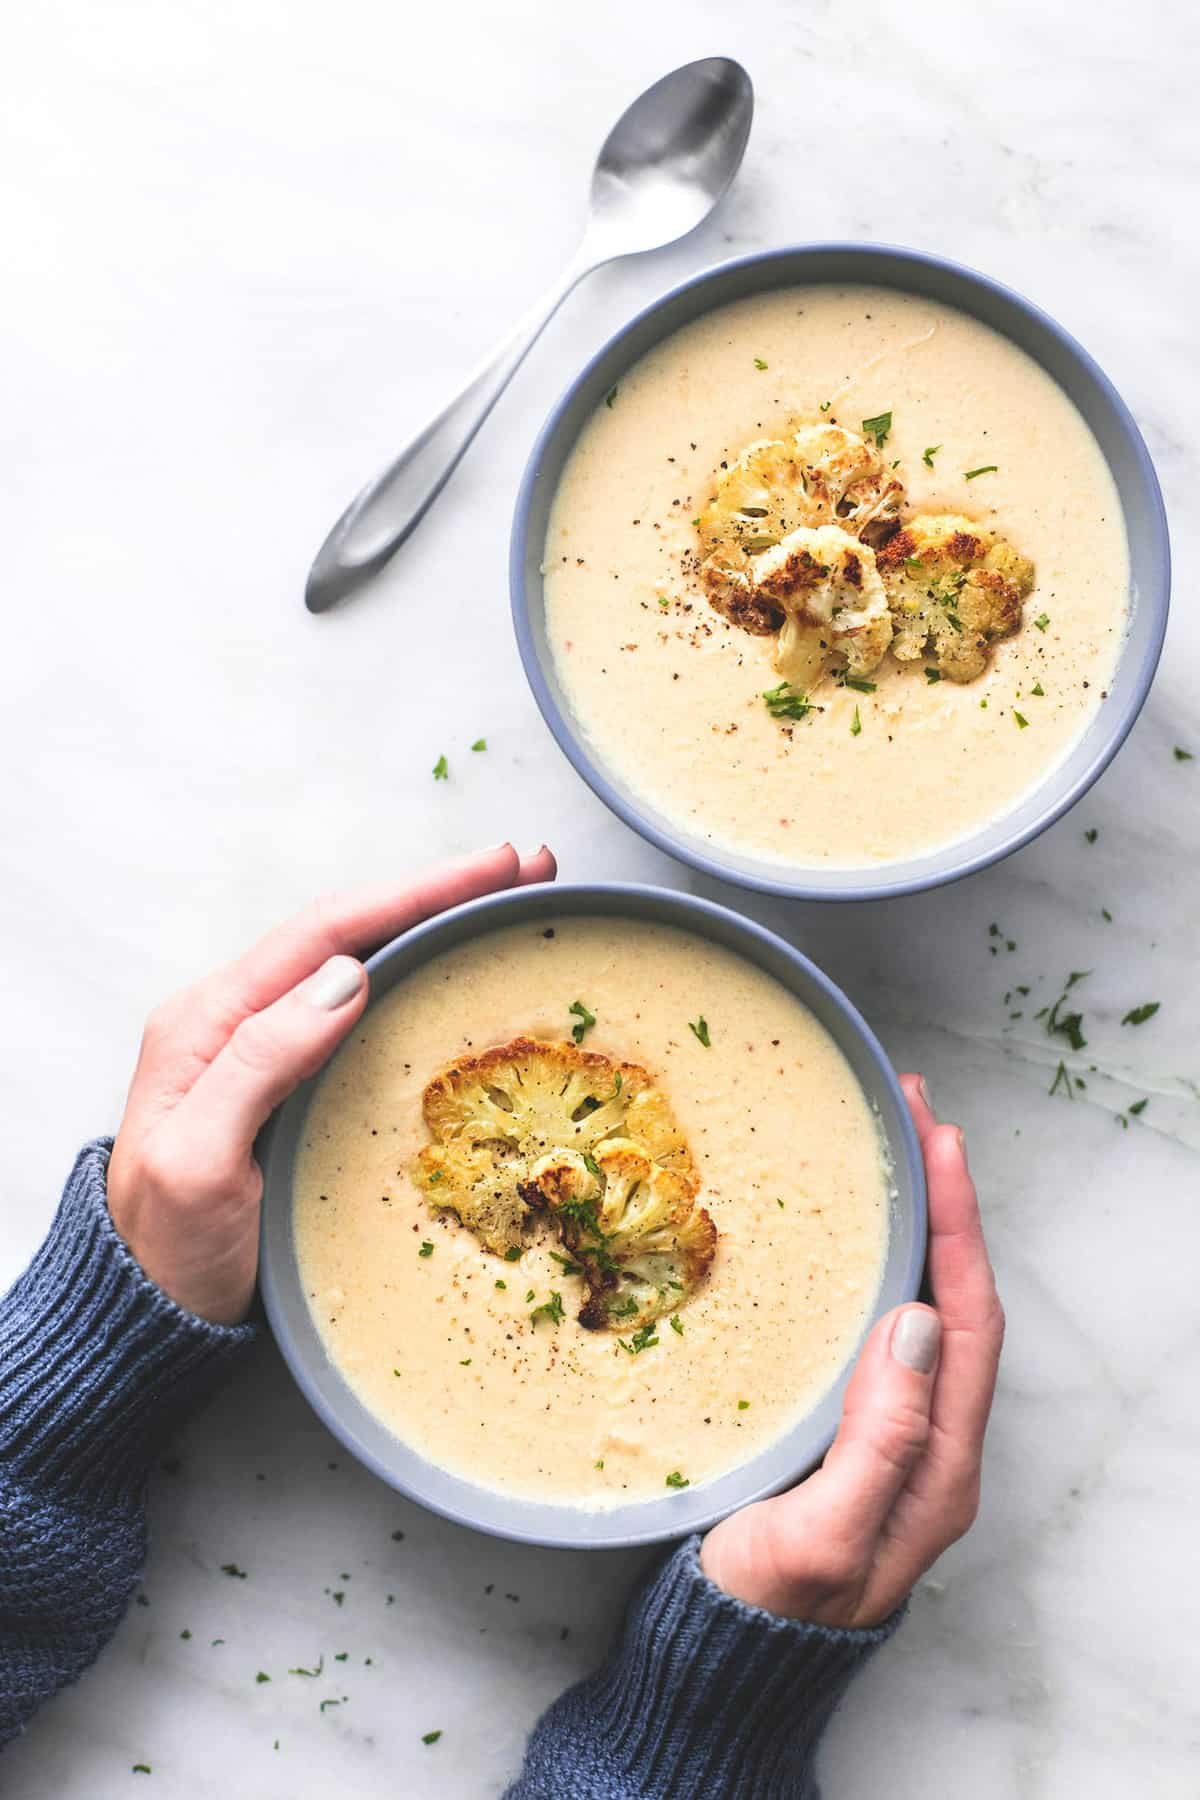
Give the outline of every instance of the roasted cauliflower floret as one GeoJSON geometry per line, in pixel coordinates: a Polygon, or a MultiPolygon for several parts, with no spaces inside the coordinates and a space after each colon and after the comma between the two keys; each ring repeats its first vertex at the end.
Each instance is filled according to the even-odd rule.
{"type": "Polygon", "coordinates": [[[760,440],[750,445],[720,477],[715,494],[698,519],[702,578],[711,602],[741,628],[764,635],[781,628],[784,613],[754,583],[751,559],[776,548],[796,529],[836,525],[852,536],[876,539],[892,528],[905,493],[877,450],[855,434],[830,424],[803,427],[788,439],[760,440]]]}
{"type": "Polygon", "coordinates": [[[930,655],[942,675],[957,682],[970,682],[986,668],[992,643],[1013,633],[1020,626],[1022,602],[1034,586],[1034,565],[995,533],[960,515],[915,515],[879,549],[876,562],[888,593],[894,624],[893,653],[902,663],[930,655]]]}
{"type": "Polygon", "coordinates": [[[530,1216],[539,1212],[553,1222],[584,1276],[585,1296],[579,1319],[591,1328],[644,1323],[683,1303],[711,1261],[716,1234],[708,1215],[693,1204],[700,1181],[688,1147],[664,1096],[644,1069],[566,1044],[520,1038],[477,1057],[464,1057],[441,1072],[424,1090],[424,1116],[434,1139],[415,1158],[412,1176],[432,1206],[452,1210],[486,1248],[498,1254],[522,1245],[530,1216]]]}
{"type": "Polygon", "coordinates": [[[873,672],[888,650],[893,631],[887,596],[871,549],[837,525],[793,530],[775,548],[751,559],[754,591],[779,607],[784,616],[773,660],[778,672],[796,687],[807,690],[818,682],[832,658],[856,676],[873,672]]]}
{"type": "Polygon", "coordinates": [[[715,1252],[716,1231],[706,1210],[695,1205],[696,1175],[690,1163],[678,1173],[664,1167],[632,1138],[612,1137],[597,1146],[594,1155],[564,1152],[541,1159],[531,1172],[531,1182],[560,1226],[562,1240],[580,1266],[587,1291],[579,1320],[588,1328],[637,1328],[679,1308],[703,1278],[715,1252]]]}

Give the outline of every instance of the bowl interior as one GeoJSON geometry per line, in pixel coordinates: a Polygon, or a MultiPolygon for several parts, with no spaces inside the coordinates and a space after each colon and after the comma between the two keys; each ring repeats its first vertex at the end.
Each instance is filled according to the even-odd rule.
{"type": "MultiPolygon", "coordinates": [[[[510,1497],[463,1479],[427,1461],[390,1432],[362,1403],[327,1355],[304,1294],[295,1249],[292,1219],[293,1168],[315,1082],[308,1082],[275,1114],[259,1150],[265,1176],[262,1224],[261,1284],[269,1318],[284,1357],[315,1411],[347,1448],[385,1482],[453,1520],[502,1536],[558,1547],[620,1546],[664,1540],[704,1528],[736,1507],[786,1486],[816,1465],[833,1437],[849,1368],[808,1415],[782,1438],[721,1479],[603,1512],[510,1497]]],[[[419,927],[379,952],[369,963],[372,1001],[428,958],[500,925],[564,915],[645,919],[697,932],[759,965],[800,998],[834,1037],[876,1111],[894,1163],[888,1251],[879,1292],[864,1331],[889,1308],[917,1295],[924,1259],[926,1231],[925,1189],[919,1149],[898,1082],[875,1036],[844,995],[810,962],[785,941],[722,907],[662,890],[628,886],[546,887],[517,890],[472,903],[419,927]]]]}
{"type": "Polygon", "coordinates": [[[654,843],[707,873],[764,891],[810,899],[865,899],[908,893],[945,882],[988,865],[1035,836],[1078,799],[1115,754],[1138,714],[1153,676],[1165,631],[1169,583],[1169,546],[1160,489],[1141,435],[1114,387],[1085,350],[1047,315],[1010,290],[958,265],[906,250],[871,245],[812,245],[747,257],[696,277],[641,313],[599,352],[561,399],[535,445],[518,498],[511,548],[510,577],[515,628],[526,673],[550,730],[579,773],[619,816],[654,843]],[[1106,701],[1070,753],[1017,806],[964,839],[910,859],[870,868],[836,869],[785,866],[719,846],[679,825],[634,792],[580,737],[558,678],[547,634],[541,565],[550,509],[565,464],[585,424],[623,374],[656,343],[708,311],[758,292],[807,283],[865,283],[916,292],[974,316],[1017,344],[1053,377],[1084,417],[1109,464],[1122,505],[1130,553],[1131,582],[1129,627],[1106,701]]]}

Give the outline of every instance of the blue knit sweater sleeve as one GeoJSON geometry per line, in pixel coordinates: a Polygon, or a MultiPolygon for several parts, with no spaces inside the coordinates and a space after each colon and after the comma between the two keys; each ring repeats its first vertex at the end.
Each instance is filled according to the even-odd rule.
{"type": "Polygon", "coordinates": [[[80,1675],[115,1630],[139,1577],[145,1552],[144,1492],[147,1469],[161,1440],[206,1393],[253,1334],[252,1329],[215,1327],[181,1310],[145,1276],[110,1222],[106,1199],[107,1141],[85,1147],[74,1166],[48,1237],[23,1276],[0,1302],[0,1746],[18,1733],[44,1699],[80,1675]]]}
{"type": "Polygon", "coordinates": [[[551,1706],[531,1735],[523,1769],[504,1800],[689,1800],[819,1800],[813,1765],[819,1739],[854,1674],[900,1624],[903,1607],[876,1629],[844,1630],[785,1620],[734,1599],[711,1583],[699,1564],[699,1537],[682,1542],[634,1598],[611,1656],[598,1673],[569,1690],[551,1706]]]}

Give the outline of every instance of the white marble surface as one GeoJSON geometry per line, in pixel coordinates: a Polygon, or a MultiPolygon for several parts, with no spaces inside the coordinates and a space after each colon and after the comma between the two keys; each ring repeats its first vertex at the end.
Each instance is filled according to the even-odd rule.
{"type": "MultiPolygon", "coordinates": [[[[0,1275],[14,1274],[40,1237],[77,1141],[114,1124],[146,1007],[314,891],[498,837],[556,844],[565,874],[695,882],[608,817],[555,750],[524,687],[509,629],[504,569],[510,503],[531,436],[556,392],[611,329],[675,278],[734,251],[814,235],[882,238],[949,252],[1027,290],[1077,332],[1115,376],[1146,431],[1172,506],[1179,579],[1167,654],[1148,710],[1116,765],[1076,813],[1006,865],[936,896],[852,911],[748,904],[808,947],[865,1007],[900,1064],[924,1066],[941,1109],[966,1123],[1011,1324],[979,1525],[919,1593],[905,1634],[856,1687],[825,1748],[828,1796],[1197,1796],[1200,1597],[1196,1575],[1200,1057],[1196,1049],[1200,630],[1192,612],[1198,476],[1194,234],[1196,13],[1183,2],[917,6],[614,0],[594,10],[535,0],[408,9],[376,0],[46,2],[9,18],[0,81],[0,211],[6,267],[0,352],[5,597],[3,867],[5,1174],[0,1275]],[[596,278],[568,305],[430,519],[370,600],[315,622],[299,606],[304,570],[330,516],[549,275],[574,238],[590,156],[616,110],[672,63],[726,48],[746,60],[760,107],[744,178],[720,217],[692,242],[596,278]],[[1046,1096],[1058,1050],[1027,1015],[1080,968],[1092,1075],[1074,1103],[1046,1096]],[[1011,1023],[1001,996],[1017,981],[1034,986],[1024,1019],[1011,1023]],[[1119,1018],[1149,998],[1162,1013],[1136,1031],[1119,1018]],[[1122,1130],[1116,1111],[1148,1095],[1147,1111],[1122,1130]],[[988,956],[993,920],[1019,949],[988,956]],[[453,779],[429,779],[443,750],[453,779]]],[[[537,1554],[472,1537],[402,1503],[337,1453],[265,1344],[246,1378],[180,1440],[181,1473],[157,1482],[146,1595],[88,1680],[50,1706],[3,1767],[12,1800],[104,1800],[127,1793],[142,1760],[160,1796],[495,1795],[541,1705],[596,1658],[636,1559],[537,1554]],[[325,1678],[287,1676],[325,1655],[325,1678]]]]}

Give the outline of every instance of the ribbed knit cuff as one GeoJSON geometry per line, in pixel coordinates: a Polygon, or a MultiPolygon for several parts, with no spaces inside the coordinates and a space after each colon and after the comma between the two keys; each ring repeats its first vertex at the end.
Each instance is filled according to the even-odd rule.
{"type": "Polygon", "coordinates": [[[106,1180],[111,1140],[98,1140],[80,1151],[48,1235],[26,1272],[0,1302],[0,1460],[13,1475],[100,1498],[136,1494],[159,1442],[212,1387],[254,1333],[251,1326],[222,1327],[183,1311],[145,1275],[113,1225],[107,1207],[106,1180]]]}
{"type": "Polygon", "coordinates": [[[876,1629],[847,1630],[787,1620],[745,1604],[717,1588],[700,1568],[698,1536],[680,1545],[631,1605],[618,1648],[599,1673],[563,1697],[534,1733],[523,1775],[512,1791],[514,1797],[557,1794],[633,1796],[664,1800],[687,1795],[719,1796],[721,1800],[805,1800],[816,1793],[812,1768],[819,1738],[855,1672],[901,1623],[903,1607],[876,1629]]]}

